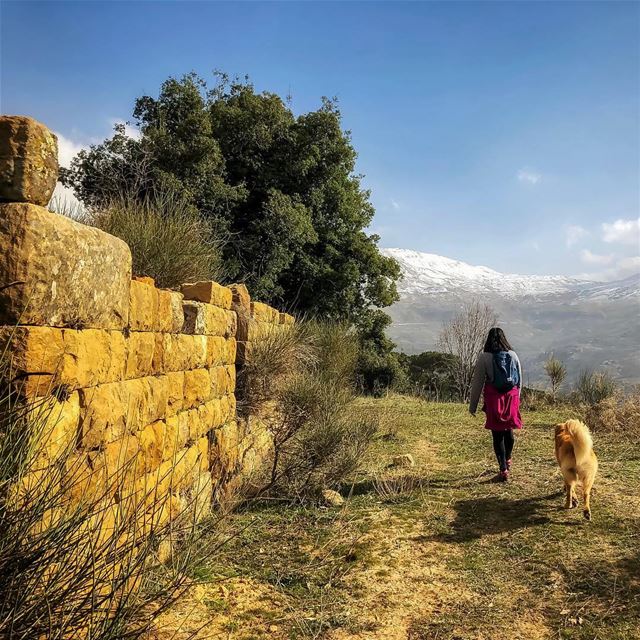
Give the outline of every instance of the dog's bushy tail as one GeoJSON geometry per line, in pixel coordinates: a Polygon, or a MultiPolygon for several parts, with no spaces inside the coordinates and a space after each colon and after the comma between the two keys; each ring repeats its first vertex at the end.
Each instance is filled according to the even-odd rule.
{"type": "Polygon", "coordinates": [[[589,460],[591,451],[593,447],[592,438],[588,428],[585,424],[578,420],[573,419],[566,422],[566,428],[571,438],[574,450],[576,461],[578,465],[589,460]]]}

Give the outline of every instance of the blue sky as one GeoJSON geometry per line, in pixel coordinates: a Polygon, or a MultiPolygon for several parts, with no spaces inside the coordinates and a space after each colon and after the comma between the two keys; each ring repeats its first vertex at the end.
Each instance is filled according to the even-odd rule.
{"type": "Polygon", "coordinates": [[[363,173],[378,214],[371,228],[382,236],[381,245],[431,252],[509,272],[584,275],[612,278],[640,271],[640,3],[615,2],[448,2],[438,3],[366,2],[228,3],[206,2],[2,2],[1,108],[4,113],[28,114],[42,121],[60,135],[63,156],[108,134],[114,121],[129,119],[136,96],[156,93],[164,78],[194,70],[208,78],[212,69],[250,76],[257,88],[292,96],[296,113],[319,107],[322,95],[338,97],[345,124],[359,153],[358,172],[363,173]]]}

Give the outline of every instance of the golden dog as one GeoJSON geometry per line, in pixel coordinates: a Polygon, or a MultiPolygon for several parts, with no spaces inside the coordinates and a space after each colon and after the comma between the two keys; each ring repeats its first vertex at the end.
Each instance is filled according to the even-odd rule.
{"type": "Polygon", "coordinates": [[[583,486],[584,516],[587,520],[591,520],[590,499],[591,491],[598,467],[598,461],[593,449],[592,439],[588,427],[579,420],[572,419],[555,427],[555,454],[565,481],[566,497],[565,507],[569,509],[574,508],[579,504],[575,492],[576,482],[581,481],[583,486]]]}

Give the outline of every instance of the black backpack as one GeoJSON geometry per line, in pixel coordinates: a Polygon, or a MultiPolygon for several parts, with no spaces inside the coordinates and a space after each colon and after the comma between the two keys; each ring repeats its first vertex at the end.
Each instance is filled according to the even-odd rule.
{"type": "Polygon", "coordinates": [[[508,351],[500,351],[493,354],[493,386],[500,392],[507,392],[520,384],[518,368],[515,359],[508,351]]]}

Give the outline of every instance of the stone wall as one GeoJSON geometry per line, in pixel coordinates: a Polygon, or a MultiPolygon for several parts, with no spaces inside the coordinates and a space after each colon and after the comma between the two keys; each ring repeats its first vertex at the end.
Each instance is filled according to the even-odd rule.
{"type": "MultiPolygon", "coordinates": [[[[257,460],[269,441],[264,427],[258,433],[246,422],[239,423],[236,412],[236,367],[242,367],[248,346],[268,327],[292,324],[293,317],[252,300],[243,284],[226,287],[210,281],[183,285],[180,291],[158,289],[150,278],[132,278],[130,249],[122,240],[44,209],[57,179],[56,140],[45,127],[28,118],[0,116],[0,288],[0,345],[10,345],[13,386],[27,401],[41,398],[51,411],[51,428],[39,454],[50,461],[63,449],[72,448],[76,468],[83,469],[86,482],[73,490],[81,493],[99,484],[103,487],[124,468],[131,469],[130,483],[150,488],[166,482],[171,508],[196,487],[206,509],[214,495],[257,460]]],[[[118,489],[114,484],[111,498],[118,502],[118,489]]]]}

